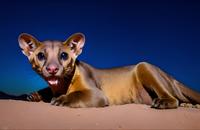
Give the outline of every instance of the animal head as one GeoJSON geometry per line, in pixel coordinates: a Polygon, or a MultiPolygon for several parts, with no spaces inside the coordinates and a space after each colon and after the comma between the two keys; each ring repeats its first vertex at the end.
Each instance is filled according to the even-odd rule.
{"type": "Polygon", "coordinates": [[[76,33],[72,35],[65,41],[49,41],[51,40],[41,42],[34,37],[29,34],[23,33],[18,38],[19,45],[22,50],[23,54],[25,54],[28,58],[31,64],[32,64],[32,68],[39,74],[48,82],[50,86],[57,86],[61,82],[64,77],[70,74],[71,74],[74,69],[76,58],[81,54],[85,41],[85,36],[81,33],[76,33]]]}

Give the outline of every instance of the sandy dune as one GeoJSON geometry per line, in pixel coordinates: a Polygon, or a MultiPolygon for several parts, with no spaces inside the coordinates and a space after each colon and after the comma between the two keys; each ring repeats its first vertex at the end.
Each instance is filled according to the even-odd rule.
{"type": "Polygon", "coordinates": [[[117,106],[113,106],[102,108],[73,108],[61,107],[53,106],[49,104],[41,102],[38,103],[8,100],[0,100],[0,129],[200,129],[200,109],[190,108],[181,108],[170,110],[157,110],[149,108],[149,106],[145,105],[140,105],[132,104],[117,106]]]}

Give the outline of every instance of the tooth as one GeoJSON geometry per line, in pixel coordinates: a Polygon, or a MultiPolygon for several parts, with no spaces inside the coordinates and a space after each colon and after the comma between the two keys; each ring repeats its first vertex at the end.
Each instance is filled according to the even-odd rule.
{"type": "Polygon", "coordinates": [[[47,81],[50,83],[51,85],[51,81],[47,81]]]}
{"type": "Polygon", "coordinates": [[[58,84],[58,80],[50,80],[47,82],[51,85],[57,85],[58,84]]]}

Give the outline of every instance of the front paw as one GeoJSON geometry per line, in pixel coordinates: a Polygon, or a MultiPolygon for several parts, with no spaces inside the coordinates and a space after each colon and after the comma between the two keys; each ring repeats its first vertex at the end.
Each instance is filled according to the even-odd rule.
{"type": "Polygon", "coordinates": [[[52,105],[61,106],[67,106],[68,102],[67,97],[66,95],[62,95],[57,98],[52,98],[51,103],[52,105]]]}
{"type": "Polygon", "coordinates": [[[153,108],[160,109],[171,109],[179,107],[178,106],[178,100],[171,98],[167,98],[161,99],[158,98],[154,99],[151,107],[153,108]]]}

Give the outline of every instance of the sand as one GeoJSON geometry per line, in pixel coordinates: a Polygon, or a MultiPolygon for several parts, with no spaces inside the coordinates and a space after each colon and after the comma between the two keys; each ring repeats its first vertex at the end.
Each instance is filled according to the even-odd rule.
{"type": "Polygon", "coordinates": [[[151,109],[150,106],[138,104],[131,104],[116,106],[112,106],[101,108],[73,108],[53,106],[50,104],[41,102],[37,103],[35,102],[31,102],[8,100],[0,100],[0,129],[21,129],[58,129],[120,129],[166,129],[185,129],[189,130],[194,129],[200,129],[200,109],[190,108],[185,108],[181,107],[177,109],[165,110],[161,110],[151,109]]]}

